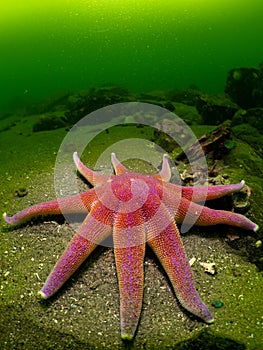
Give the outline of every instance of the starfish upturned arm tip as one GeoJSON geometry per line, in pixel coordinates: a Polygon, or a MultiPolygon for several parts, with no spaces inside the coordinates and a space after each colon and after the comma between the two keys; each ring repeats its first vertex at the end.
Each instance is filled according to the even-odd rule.
{"type": "Polygon", "coordinates": [[[169,158],[167,154],[164,154],[163,156],[162,167],[161,171],[159,173],[162,179],[162,181],[169,182],[171,178],[171,169],[169,163],[169,158]]]}
{"type": "Polygon", "coordinates": [[[80,159],[76,151],[73,154],[73,159],[77,169],[83,177],[87,180],[94,186],[96,186],[102,184],[109,179],[110,179],[110,175],[100,174],[90,169],[83,164],[80,159]]]}
{"type": "Polygon", "coordinates": [[[116,175],[125,174],[123,173],[128,173],[129,171],[117,158],[115,154],[116,153],[111,153],[111,161],[116,175]]]}
{"type": "Polygon", "coordinates": [[[21,218],[21,216],[18,212],[17,214],[13,216],[8,216],[5,212],[3,215],[3,218],[6,222],[7,223],[14,226],[24,222],[25,220],[21,218]]]}

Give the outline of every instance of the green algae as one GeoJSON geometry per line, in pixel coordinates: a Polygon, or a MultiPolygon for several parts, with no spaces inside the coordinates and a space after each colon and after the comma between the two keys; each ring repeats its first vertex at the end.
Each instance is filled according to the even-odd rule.
{"type": "Polygon", "coordinates": [[[252,147],[259,152],[261,152],[261,157],[262,155],[263,139],[262,134],[257,127],[255,127],[250,124],[246,123],[244,123],[237,125],[233,126],[233,133],[240,139],[247,143],[252,147]]]}

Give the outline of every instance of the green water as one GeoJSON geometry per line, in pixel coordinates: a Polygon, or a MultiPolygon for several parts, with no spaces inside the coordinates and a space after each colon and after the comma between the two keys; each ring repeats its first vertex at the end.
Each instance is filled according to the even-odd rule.
{"type": "Polygon", "coordinates": [[[25,102],[30,104],[34,100],[55,93],[70,90],[77,90],[109,83],[120,84],[135,91],[144,91],[173,88],[184,88],[193,83],[206,92],[223,92],[227,72],[233,67],[242,66],[257,66],[263,59],[263,0],[245,0],[169,0],[161,2],[157,0],[51,0],[41,1],[29,0],[2,0],[0,7],[0,82],[1,86],[0,111],[25,102]]]}

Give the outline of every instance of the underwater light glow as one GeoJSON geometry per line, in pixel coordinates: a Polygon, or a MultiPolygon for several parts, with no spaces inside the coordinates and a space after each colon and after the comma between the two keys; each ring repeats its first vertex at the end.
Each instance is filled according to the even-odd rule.
{"type": "Polygon", "coordinates": [[[221,91],[227,70],[238,65],[256,65],[262,61],[262,50],[259,44],[262,40],[262,22],[263,0],[252,0],[248,2],[237,0],[167,0],[162,3],[158,0],[47,0],[43,1],[29,0],[1,0],[0,5],[0,51],[1,82],[4,87],[0,97],[3,101],[14,95],[25,99],[24,93],[40,96],[62,89],[79,89],[108,83],[123,84],[132,89],[146,90],[164,87],[185,86],[191,83],[212,91],[221,91]]]}
{"type": "MultiPolygon", "coordinates": [[[[244,21],[252,20],[256,14],[262,13],[262,0],[253,0],[253,6],[247,2],[240,4],[239,0],[186,0],[182,1],[166,0],[164,4],[157,0],[48,0],[44,1],[26,0],[10,0],[0,4],[0,40],[9,40],[12,36],[33,35],[37,31],[46,33],[49,29],[57,28],[57,33],[66,30],[79,35],[103,33],[110,31],[121,33],[126,30],[130,32],[141,31],[145,33],[153,31],[166,32],[172,27],[187,32],[206,24],[208,29],[212,25],[223,25],[227,21],[233,24],[244,18],[244,21]]],[[[56,35],[55,31],[52,35],[56,35]]]]}
{"type": "Polygon", "coordinates": [[[108,20],[112,17],[122,22],[131,18],[136,21],[145,20],[153,18],[161,18],[165,16],[167,20],[169,17],[184,21],[187,16],[190,18],[197,16],[201,18],[213,16],[214,21],[217,16],[232,14],[247,16],[250,13],[256,14],[257,10],[262,11],[262,0],[253,0],[253,7],[250,2],[240,3],[240,0],[186,0],[182,1],[166,0],[164,4],[157,0],[149,0],[145,1],[139,0],[48,0],[44,1],[26,0],[9,0],[1,4],[0,9],[0,28],[4,26],[11,26],[16,22],[26,22],[29,18],[42,21],[44,17],[48,23],[50,17],[60,17],[69,16],[72,18],[77,17],[81,17],[89,19],[94,17],[100,22],[103,18],[108,20]]]}

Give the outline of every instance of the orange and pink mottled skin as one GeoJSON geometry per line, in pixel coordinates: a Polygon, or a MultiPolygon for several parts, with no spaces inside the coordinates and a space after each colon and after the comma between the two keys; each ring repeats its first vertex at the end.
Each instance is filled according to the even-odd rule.
{"type": "Polygon", "coordinates": [[[121,337],[130,341],[134,336],[137,327],[142,305],[143,293],[144,271],[143,266],[146,242],[154,251],[168,275],[177,296],[184,308],[208,323],[213,323],[213,317],[209,309],[202,301],[194,285],[193,275],[175,222],[181,223],[185,220],[194,220],[197,225],[205,226],[220,224],[226,224],[240,227],[249,230],[257,231],[258,226],[243,215],[220,210],[215,210],[200,206],[198,202],[218,198],[239,191],[244,185],[243,181],[238,184],[211,186],[205,187],[201,186],[193,188],[189,187],[183,187],[169,183],[171,174],[167,156],[163,156],[163,165],[160,173],[153,175],[144,175],[131,172],[119,162],[114,153],[111,160],[115,170],[115,175],[101,175],[87,168],[74,152],[73,158],[78,171],[95,187],[83,193],[61,199],[35,205],[23,210],[12,217],[4,216],[7,223],[14,225],[20,224],[37,215],[86,212],[87,216],[51,272],[39,294],[42,298],[47,299],[59,290],[62,286],[96,247],[101,242],[111,234],[113,234],[114,250],[120,293],[121,337]]]}

